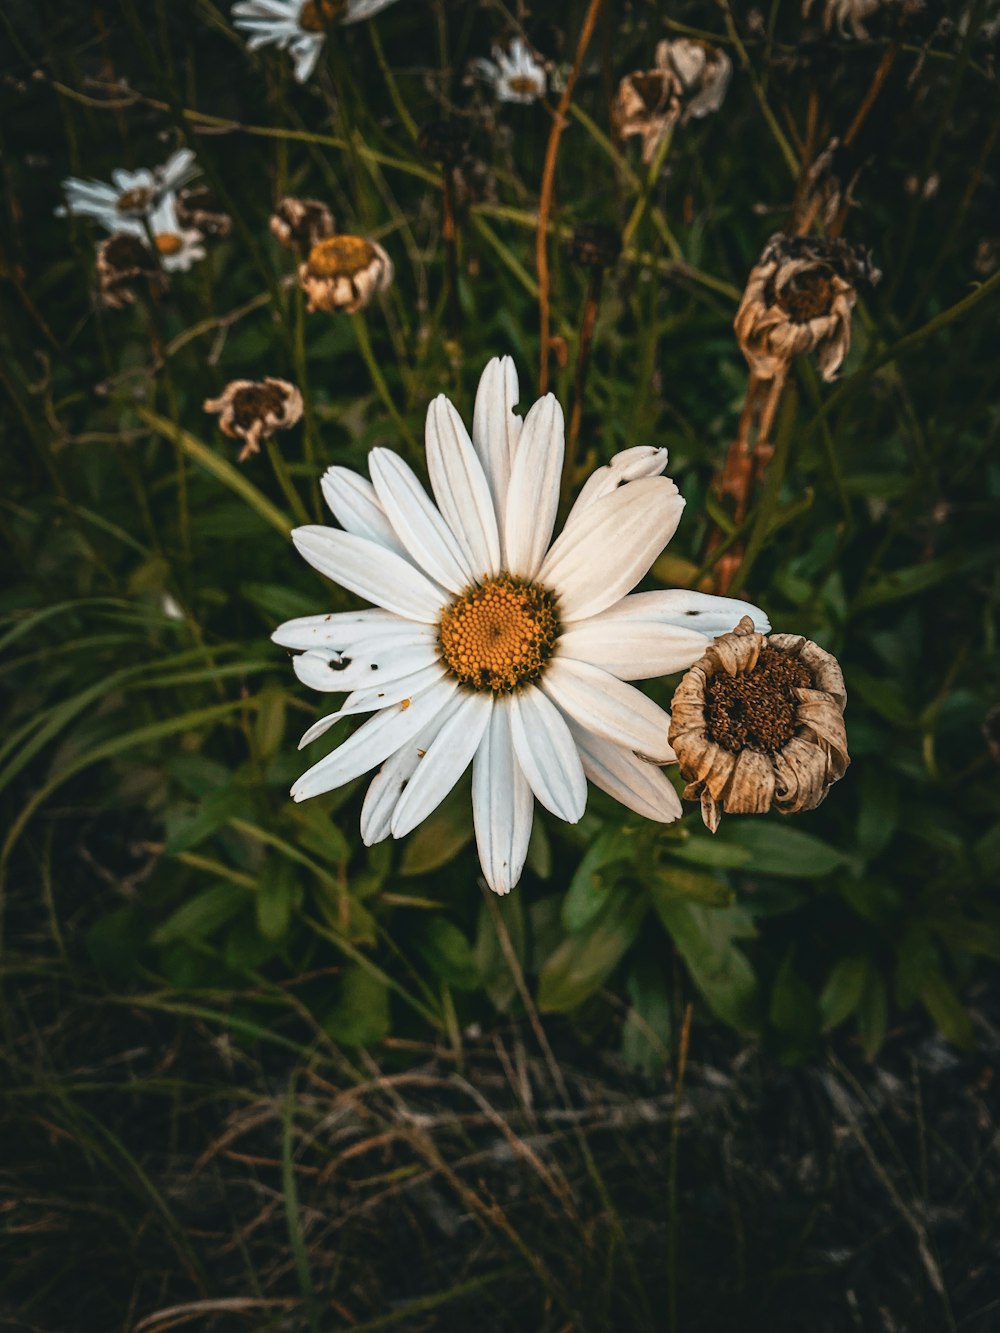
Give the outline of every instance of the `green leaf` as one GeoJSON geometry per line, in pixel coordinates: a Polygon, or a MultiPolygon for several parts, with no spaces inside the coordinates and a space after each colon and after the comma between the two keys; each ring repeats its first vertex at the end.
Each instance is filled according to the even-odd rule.
{"type": "Polygon", "coordinates": [[[888,1003],[886,985],[875,969],[871,968],[866,979],[864,990],[857,1012],[857,1023],[865,1055],[868,1060],[873,1060],[879,1051],[886,1033],[888,1021],[888,1003]]]}
{"type": "Polygon", "coordinates": [[[206,838],[228,823],[231,818],[245,812],[247,805],[247,791],[231,787],[224,790],[211,792],[197,803],[176,803],[167,807],[165,817],[166,833],[164,853],[169,856],[176,856],[195,847],[206,838]]]}
{"type": "Polygon", "coordinates": [[[415,831],[408,839],[400,867],[400,873],[405,876],[414,876],[428,873],[445,865],[455,858],[474,836],[467,785],[463,782],[415,831]]]}
{"type": "Polygon", "coordinates": [[[771,990],[769,1009],[769,1020],[773,1026],[792,1040],[794,1050],[799,1054],[804,1044],[808,1046],[818,1035],[820,1028],[820,1011],[815,994],[794,968],[794,945],[787,952],[775,976],[771,990]]]}
{"type": "Polygon", "coordinates": [[[872,968],[869,959],[859,954],[839,959],[832,969],[819,998],[819,1007],[822,1025],[822,1031],[826,1032],[835,1027],[860,1007],[872,968]]]}
{"type": "Polygon", "coordinates": [[[671,999],[664,967],[658,962],[648,958],[638,960],[631,970],[627,980],[627,989],[631,1003],[622,1032],[622,1054],[628,1065],[652,1076],[663,1069],[669,1057],[669,1047],[672,1031],[671,999]]]}
{"type": "Polygon", "coordinates": [[[758,982],[747,956],[733,943],[734,939],[754,933],[748,914],[741,908],[713,909],[653,894],[656,910],[684,960],[696,987],[713,1013],[740,1033],[757,1032],[760,1024],[760,1003],[758,982]]]}
{"type": "Polygon", "coordinates": [[[748,858],[741,868],[750,872],[798,878],[817,878],[827,875],[850,860],[848,855],[815,836],[770,819],[755,820],[748,818],[730,821],[720,834],[748,853],[748,858]]]}
{"type": "Polygon", "coordinates": [[[241,911],[247,901],[247,891],[228,883],[214,885],[204,890],[178,908],[153,932],[152,941],[155,945],[165,945],[181,941],[204,938],[241,911]]]}
{"type": "Polygon", "coordinates": [[[546,961],[539,977],[537,1003],[542,1012],[567,1012],[574,1009],[603,984],[636,938],[647,909],[646,897],[633,890],[620,889],[587,926],[564,939],[546,961]]]}
{"type": "Polygon", "coordinates": [[[940,971],[935,971],[924,978],[919,994],[920,999],[945,1037],[961,1049],[968,1052],[974,1049],[976,1043],[969,1014],[957,995],[940,971]]]}
{"type": "Polygon", "coordinates": [[[1000,925],[956,917],[954,918],[932,918],[929,923],[938,936],[949,946],[1000,961],[1000,925]]]}
{"type": "Polygon", "coordinates": [[[391,1030],[389,990],[382,980],[363,967],[354,965],[346,968],[341,976],[339,999],[322,1021],[323,1028],[334,1040],[350,1046],[370,1045],[385,1038],[391,1030]]]}
{"type": "Polygon", "coordinates": [[[414,945],[432,972],[442,980],[459,989],[474,990],[479,982],[479,973],[472,947],[464,934],[455,924],[442,917],[432,917],[422,921],[414,937],[414,945]]]}
{"type": "Polygon", "coordinates": [[[286,696],[284,689],[274,685],[268,685],[257,693],[257,714],[254,727],[254,733],[258,751],[261,758],[266,758],[277,751],[283,741],[285,732],[286,696]]]}
{"type": "Polygon", "coordinates": [[[255,897],[256,920],[261,936],[268,941],[280,941],[287,932],[293,908],[301,904],[302,892],[296,867],[286,861],[272,861],[267,863],[258,881],[255,897]]]}
{"type": "Polygon", "coordinates": [[[595,840],[586,851],[574,875],[562,904],[561,919],[566,931],[573,932],[583,928],[601,911],[608,899],[609,893],[615,891],[617,880],[612,868],[627,862],[634,845],[634,839],[624,835],[620,829],[605,829],[595,840]]]}
{"type": "Polygon", "coordinates": [[[651,888],[668,899],[688,899],[715,908],[725,908],[732,904],[734,897],[733,891],[726,882],[712,875],[668,864],[656,871],[651,888]]]}
{"type": "Polygon", "coordinates": [[[865,861],[870,861],[879,855],[889,843],[897,827],[899,816],[899,800],[897,779],[893,775],[880,768],[868,767],[861,772],[859,791],[859,813],[857,831],[858,850],[865,861]]]}
{"type": "Polygon", "coordinates": [[[669,854],[672,858],[695,864],[723,869],[743,867],[750,858],[750,853],[744,848],[714,836],[710,837],[695,834],[686,841],[669,847],[669,854]]]}
{"type": "MultiPolygon", "coordinates": [[[[479,913],[475,949],[475,960],[481,982],[496,1009],[503,1014],[509,1012],[518,994],[516,983],[500,942],[494,916],[489,903],[484,901],[479,913]]],[[[523,900],[521,894],[516,892],[497,899],[495,906],[508,933],[513,951],[523,970],[526,963],[526,939],[523,900]]]]}

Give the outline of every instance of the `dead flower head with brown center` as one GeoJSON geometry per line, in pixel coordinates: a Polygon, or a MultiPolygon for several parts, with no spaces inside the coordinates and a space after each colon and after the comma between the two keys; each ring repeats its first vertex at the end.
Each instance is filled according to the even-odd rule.
{"type": "Polygon", "coordinates": [[[307,259],[299,268],[299,280],[308,298],[307,310],[328,312],[340,310],[353,314],[368,305],[374,295],[387,287],[393,278],[393,267],[387,252],[374,241],[354,235],[335,235],[320,241],[312,248],[307,259]]]}
{"type": "Polygon", "coordinates": [[[159,295],[166,289],[167,279],[154,253],[141,237],[128,233],[115,233],[103,240],[97,247],[96,256],[98,279],[98,298],[101,305],[111,309],[122,309],[133,303],[137,290],[151,296],[159,295]]]}
{"type": "Polygon", "coordinates": [[[287,196],[278,201],[269,223],[270,232],[281,245],[302,257],[307,255],[317,243],[333,235],[335,228],[334,218],[328,206],[322,200],[287,196]]]}
{"type": "Polygon", "coordinates": [[[205,411],[220,413],[219,426],[225,435],[244,440],[238,461],[242,462],[260,450],[260,442],[280,430],[288,429],[299,421],[303,413],[303,400],[300,391],[293,385],[281,379],[268,377],[262,382],[237,380],[228,384],[219,398],[206,400],[203,406],[205,411]]]}
{"type": "Polygon", "coordinates": [[[659,68],[646,71],[636,70],[622,79],[612,105],[612,120],[618,137],[622,139],[639,135],[642,140],[642,161],[647,163],[651,162],[660,144],[680,118],[683,87],[678,77],[671,68],[659,68]]]}
{"type": "Polygon", "coordinates": [[[737,340],[754,374],[767,381],[785,375],[793,358],[815,350],[821,375],[827,381],[834,379],[850,347],[852,313],[859,281],[876,282],[880,276],[869,255],[840,240],[831,241],[778,233],[771,237],[751,273],[734,322],[737,340]]]}
{"type": "Polygon", "coordinates": [[[744,617],[734,630],[715,639],[702,657],[689,669],[674,693],[669,738],[677,756],[681,775],[687,782],[684,799],[700,799],[704,824],[714,833],[724,812],[734,814],[764,813],[772,807],[785,814],[813,809],[823,801],[831,785],[842,776],[850,764],[843,716],[847,696],[837,659],[802,636],[787,634],[767,636],[755,631],[750,617],[744,617]]]}

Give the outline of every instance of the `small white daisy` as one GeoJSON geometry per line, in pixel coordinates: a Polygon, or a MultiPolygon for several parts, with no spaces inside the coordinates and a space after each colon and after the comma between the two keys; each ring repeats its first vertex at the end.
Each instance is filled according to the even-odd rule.
{"type": "Polygon", "coordinates": [[[334,25],[347,25],[371,18],[395,0],[242,0],[231,8],[235,27],[249,35],[247,49],[254,51],[270,44],[289,52],[294,62],[294,77],[299,84],[306,82],[314,71],[328,31],[334,25]]]}
{"type": "Polygon", "coordinates": [[[493,61],[481,59],[474,63],[475,70],[493,85],[498,100],[522,104],[531,104],[545,95],[547,87],[546,71],[520,37],[513,37],[508,53],[496,44],[493,48],[493,61]]]}
{"type": "Polygon", "coordinates": [[[494,892],[505,894],[518,882],[524,865],[536,798],[558,818],[576,823],[585,811],[588,779],[634,811],[663,823],[681,815],[680,801],[659,765],[675,760],[668,739],[669,716],[627,681],[685,670],[704,653],[712,636],[734,627],[745,614],[764,630],[768,622],[758,609],[738,600],[682,591],[629,593],[673,534],[685,505],[673,482],[662,476],[667,451],[650,447],[629,448],[590,477],[553,543],[564,451],[563,413],[552,394],[538,401],[523,420],[514,413],[519,387],[512,361],[491,360],[479,382],[471,439],[451,401],[440,395],[428,408],[425,451],[434,501],[399,455],[380,447],[369,454],[371,481],[343,467],[329,468],[321,485],[341,529],[309,525],[292,533],[297,550],[320,572],[378,608],[290,620],[274,633],[274,641],[301,654],[292,659],[299,680],[317,690],[350,692],[340,710],[316,722],[301,739],[304,746],[346,716],[375,714],[294,784],[291,796],[299,801],[339,787],[381,764],[364,800],[360,829],[366,845],[409,833],[438,806],[471,762],[474,825],[484,876],[494,892]]]}
{"type": "Polygon", "coordinates": [[[149,217],[161,202],[200,174],[192,150],[182,149],[174,153],[162,166],[152,169],[142,168],[136,171],[113,170],[111,184],[71,177],[62,182],[67,204],[56,209],[57,215],[64,216],[68,214],[89,217],[97,221],[109,232],[134,231],[122,223],[149,217]]]}

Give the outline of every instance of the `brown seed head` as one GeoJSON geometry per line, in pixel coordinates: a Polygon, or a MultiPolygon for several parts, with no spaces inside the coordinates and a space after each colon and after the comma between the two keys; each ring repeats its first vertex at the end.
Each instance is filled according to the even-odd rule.
{"type": "Polygon", "coordinates": [[[262,382],[239,380],[229,383],[218,399],[205,400],[204,411],[219,413],[219,427],[226,436],[243,439],[244,445],[238,457],[241,462],[253,454],[259,452],[260,442],[280,430],[288,429],[301,418],[303,411],[302,395],[295,386],[280,379],[268,377],[262,382]]]}
{"type": "Polygon", "coordinates": [[[284,197],[277,204],[270,220],[269,227],[272,235],[286,248],[302,256],[306,255],[319,241],[332,235],[335,229],[334,219],[326,204],[316,199],[308,198],[284,197]]]}
{"type": "Polygon", "coordinates": [[[393,276],[392,264],[385,250],[375,242],[359,236],[335,235],[320,241],[311,248],[307,261],[299,266],[299,280],[308,297],[308,311],[329,311],[342,310],[352,314],[367,305],[375,294],[388,286],[393,276]]]}
{"type": "Polygon", "coordinates": [[[232,219],[224,210],[217,195],[207,187],[201,186],[179,190],[175,202],[175,214],[179,227],[196,230],[206,238],[223,239],[232,232],[232,219]]]}
{"type": "Polygon", "coordinates": [[[133,303],[137,289],[143,288],[148,292],[159,292],[165,289],[167,281],[154,254],[141,237],[126,233],[115,233],[103,240],[97,247],[97,266],[99,285],[98,295],[101,304],[111,309],[121,309],[133,303]]]}

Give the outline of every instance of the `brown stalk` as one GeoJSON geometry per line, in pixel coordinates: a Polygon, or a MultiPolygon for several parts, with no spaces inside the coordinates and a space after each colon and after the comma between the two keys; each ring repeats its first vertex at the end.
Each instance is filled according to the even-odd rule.
{"type": "Polygon", "coordinates": [[[551,212],[555,173],[560,140],[567,121],[567,113],[581,66],[592,36],[603,0],[590,0],[577,45],[574,61],[555,112],[547,144],[539,201],[538,223],[536,234],[536,264],[539,290],[540,346],[539,393],[544,394],[548,389],[550,336],[550,280],[547,245],[549,216],[551,212]]]}
{"type": "Polygon", "coordinates": [[[574,398],[566,441],[566,450],[563,473],[563,502],[567,499],[572,487],[581,423],[586,381],[589,369],[590,355],[598,315],[603,277],[603,269],[596,265],[591,268],[581,326],[574,382],[574,398]]]}

